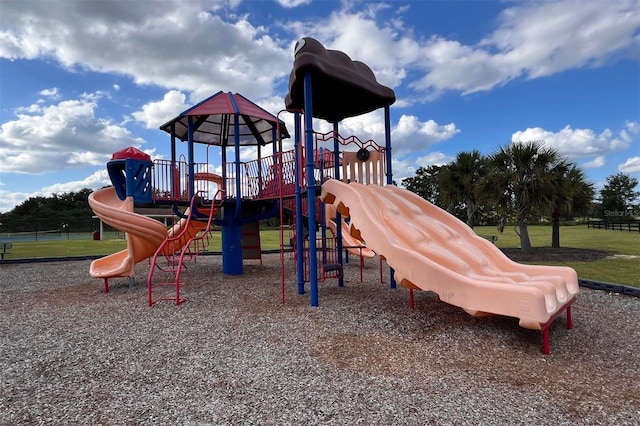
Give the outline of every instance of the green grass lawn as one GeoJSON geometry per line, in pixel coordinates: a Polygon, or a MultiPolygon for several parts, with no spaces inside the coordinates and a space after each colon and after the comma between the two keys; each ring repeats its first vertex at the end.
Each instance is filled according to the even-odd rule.
{"type": "MultiPolygon", "coordinates": [[[[562,247],[595,249],[609,251],[619,256],[586,262],[571,261],[555,262],[542,262],[546,264],[566,265],[574,268],[582,278],[640,287],[640,233],[607,230],[589,229],[584,226],[562,226],[560,234],[562,247]]],[[[95,242],[88,235],[87,239],[79,239],[14,243],[10,253],[5,259],[106,255],[126,248],[126,241],[115,234],[109,238],[95,242]]],[[[476,232],[480,235],[498,235],[497,246],[501,248],[519,248],[519,239],[512,227],[506,227],[504,234],[498,234],[495,227],[477,227],[476,232]]],[[[551,242],[551,226],[530,226],[529,231],[533,247],[549,247],[551,242]]],[[[261,235],[262,250],[274,250],[280,247],[279,230],[262,230],[261,235]]],[[[208,251],[221,252],[221,235],[219,231],[214,233],[208,251]]],[[[290,237],[285,233],[285,245],[290,237]]]]}
{"type": "MultiPolygon", "coordinates": [[[[581,262],[577,261],[549,262],[543,263],[569,266],[575,269],[581,278],[640,287],[640,233],[636,232],[606,230],[602,229],[587,229],[585,224],[574,226],[562,226],[560,232],[560,246],[568,248],[582,248],[608,251],[618,256],[598,260],[581,262]]],[[[492,235],[498,236],[497,246],[501,248],[519,248],[519,238],[512,227],[507,227],[503,234],[499,234],[495,227],[475,227],[476,233],[483,236],[492,235]]],[[[533,247],[551,247],[551,226],[530,226],[529,231],[533,247]]]]}

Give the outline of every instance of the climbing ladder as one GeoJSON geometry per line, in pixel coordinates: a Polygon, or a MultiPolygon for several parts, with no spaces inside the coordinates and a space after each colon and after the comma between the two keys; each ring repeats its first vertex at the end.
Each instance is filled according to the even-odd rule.
{"type": "MultiPolygon", "coordinates": [[[[150,307],[160,301],[166,300],[175,301],[177,306],[186,300],[179,292],[185,283],[180,278],[182,272],[186,267],[186,262],[193,260],[195,264],[197,256],[207,248],[211,238],[212,222],[216,215],[218,208],[212,203],[208,206],[204,206],[209,209],[206,225],[201,226],[195,215],[198,196],[192,197],[187,217],[180,228],[180,232],[168,236],[156,251],[152,259],[148,277],[148,303],[150,307]],[[174,287],[176,292],[169,296],[164,294],[154,299],[153,290],[161,287],[174,287]],[[162,272],[164,277],[168,277],[166,281],[154,282],[154,275],[156,270],[162,272]],[[199,228],[195,233],[194,228],[199,228]]],[[[220,190],[214,199],[219,198],[220,190]]]]}
{"type": "MultiPolygon", "coordinates": [[[[316,240],[317,256],[318,282],[323,282],[328,279],[338,279],[342,277],[343,270],[342,266],[337,259],[337,239],[334,237],[327,237],[323,238],[317,237],[316,240]]],[[[309,247],[309,238],[303,240],[304,247],[303,251],[304,261],[304,278],[305,282],[310,282],[309,258],[311,254],[309,247]]]]}

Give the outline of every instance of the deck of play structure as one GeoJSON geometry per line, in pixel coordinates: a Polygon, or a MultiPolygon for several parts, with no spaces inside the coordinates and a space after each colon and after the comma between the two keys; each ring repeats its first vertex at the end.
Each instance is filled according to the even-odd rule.
{"type": "Polygon", "coordinates": [[[218,92],[159,127],[171,136],[171,159],[155,160],[132,146],[115,153],[107,167],[113,186],[95,191],[89,198],[90,205],[102,221],[127,234],[127,249],[92,262],[90,276],[103,279],[108,293],[110,277],[135,277],[135,264],[151,258],[148,286],[149,307],[162,300],[183,303],[181,274],[187,262],[206,249],[212,225],[222,228],[222,273],[232,275],[242,274],[245,259],[261,259],[259,220],[271,217],[280,217],[282,241],[291,242],[295,255],[298,294],[306,294],[308,285],[311,306],[319,305],[318,282],[333,278],[342,287],[342,269],[345,253],[383,259],[391,268],[391,286],[398,284],[409,289],[435,292],[442,301],[459,307],[473,315],[497,314],[518,318],[521,327],[542,331],[544,354],[549,353],[549,326],[566,311],[567,327],[571,329],[571,308],[578,292],[578,277],[572,268],[516,264],[452,215],[412,193],[392,185],[390,106],[396,101],[393,90],[378,83],[370,68],[339,51],[329,50],[310,37],[298,41],[283,110],[276,117],[238,93],[218,92]],[[385,141],[364,140],[339,133],[342,120],[382,109],[385,141]],[[168,229],[158,221],[134,213],[135,204],[170,204],[179,220],[168,229]],[[314,120],[326,120],[333,128],[325,133],[314,131],[314,120]],[[290,134],[282,117],[288,113],[294,128],[290,134]],[[223,167],[216,171],[210,161],[217,158],[223,167]],[[159,291],[169,286],[171,293],[159,291]]]}

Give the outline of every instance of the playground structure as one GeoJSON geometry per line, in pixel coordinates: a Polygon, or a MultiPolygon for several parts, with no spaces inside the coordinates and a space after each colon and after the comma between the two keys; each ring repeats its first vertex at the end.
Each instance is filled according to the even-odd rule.
{"type": "Polygon", "coordinates": [[[151,257],[151,269],[147,280],[150,306],[162,299],[182,303],[180,274],[187,262],[204,250],[212,225],[222,228],[222,274],[243,274],[243,260],[260,258],[259,220],[271,217],[280,217],[283,303],[285,290],[284,262],[285,232],[291,232],[298,294],[305,294],[308,282],[311,306],[319,306],[318,283],[333,278],[342,287],[343,253],[350,253],[360,258],[378,256],[391,266],[390,287],[395,288],[397,282],[409,289],[412,307],[414,290],[434,291],[441,300],[460,307],[472,315],[496,314],[519,318],[521,327],[543,331],[543,353],[549,353],[549,326],[565,311],[571,329],[571,308],[578,290],[577,275],[571,268],[525,266],[512,262],[489,242],[477,236],[464,223],[408,191],[392,185],[390,107],[395,101],[394,91],[378,83],[369,67],[338,51],[328,50],[314,39],[305,38],[296,43],[294,64],[283,111],[276,117],[238,94],[220,92],[188,109],[159,128],[171,135],[171,159],[151,161],[146,154],[131,148],[118,152],[107,166],[114,186],[96,191],[90,198],[91,207],[104,222],[127,233],[128,249],[92,262],[90,275],[104,279],[106,292],[109,277],[133,277],[135,264],[151,257]],[[380,109],[384,110],[385,144],[339,134],[340,121],[380,109]],[[133,214],[134,203],[170,204],[179,220],[169,231],[157,221],[133,214]],[[293,114],[293,143],[284,151],[284,140],[291,137],[280,115],[293,114]],[[315,132],[313,119],[327,120],[334,128],[328,133],[315,132]],[[154,289],[168,286],[176,290],[172,295],[153,298],[154,289]],[[215,171],[209,160],[219,154],[222,168],[215,171]],[[158,272],[169,273],[171,280],[155,281],[158,272]],[[178,155],[178,141],[186,142],[186,154],[178,155]],[[249,231],[253,236],[251,248],[247,243],[249,231]],[[204,161],[196,162],[197,155],[203,155],[204,161]]]}

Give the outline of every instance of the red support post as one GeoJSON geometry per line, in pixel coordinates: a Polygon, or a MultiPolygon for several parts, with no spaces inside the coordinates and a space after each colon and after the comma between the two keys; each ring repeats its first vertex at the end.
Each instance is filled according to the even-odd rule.
{"type": "Polygon", "coordinates": [[[542,330],[543,340],[543,354],[545,355],[549,355],[550,353],[549,329],[550,328],[546,327],[542,330]]]}
{"type": "Polygon", "coordinates": [[[551,317],[547,323],[541,325],[541,329],[543,338],[543,353],[546,355],[550,354],[550,344],[549,329],[555,320],[565,311],[567,316],[567,329],[572,329],[573,325],[572,322],[572,318],[571,307],[575,300],[575,297],[568,302],[559,310],[551,317]]]}

